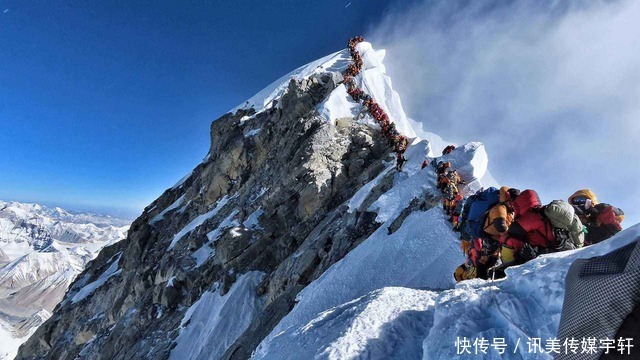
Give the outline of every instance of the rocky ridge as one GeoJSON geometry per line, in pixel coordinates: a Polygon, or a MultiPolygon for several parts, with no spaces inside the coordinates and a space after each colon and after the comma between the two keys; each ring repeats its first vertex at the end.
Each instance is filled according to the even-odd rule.
{"type": "MultiPolygon", "coordinates": [[[[246,359],[296,304],[296,296],[323,273],[385,224],[385,232],[394,233],[410,212],[432,208],[438,203],[433,172],[422,172],[419,177],[407,178],[407,174],[395,172],[393,153],[372,119],[358,114],[358,104],[349,101],[341,76],[349,55],[346,49],[305,68],[305,76],[297,75],[264,93],[273,95],[266,101],[252,99],[247,105],[221,117],[211,124],[211,148],[206,159],[181,181],[154,201],[131,226],[127,239],[104,249],[77,279],[53,314],[21,348],[17,358],[96,359],[203,358],[246,359]],[[223,315],[240,323],[222,339],[213,335],[214,324],[194,329],[190,324],[202,303],[229,307],[232,298],[249,307],[250,317],[233,307],[223,315]],[[183,332],[208,344],[187,354],[171,350],[180,349],[183,332]],[[323,116],[336,100],[351,116],[323,116]]],[[[392,114],[403,114],[397,98],[379,65],[383,55],[371,49],[365,56],[365,69],[358,79],[366,89],[367,78],[386,85],[376,93],[392,94],[392,101],[376,100],[392,114]]],[[[413,173],[425,157],[432,154],[430,142],[415,139],[407,153],[413,173]]],[[[461,153],[473,159],[487,159],[482,146],[477,144],[462,149],[461,153]]],[[[470,164],[467,178],[470,189],[477,187],[486,167],[476,173],[470,164]]]]}

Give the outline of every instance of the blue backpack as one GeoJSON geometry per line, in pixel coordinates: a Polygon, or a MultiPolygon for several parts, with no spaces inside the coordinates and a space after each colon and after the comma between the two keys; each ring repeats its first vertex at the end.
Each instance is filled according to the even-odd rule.
{"type": "Polygon", "coordinates": [[[466,221],[466,232],[471,236],[475,238],[480,238],[483,234],[484,220],[487,213],[493,206],[499,202],[500,198],[499,190],[494,187],[491,187],[474,195],[475,199],[470,205],[466,221]]]}

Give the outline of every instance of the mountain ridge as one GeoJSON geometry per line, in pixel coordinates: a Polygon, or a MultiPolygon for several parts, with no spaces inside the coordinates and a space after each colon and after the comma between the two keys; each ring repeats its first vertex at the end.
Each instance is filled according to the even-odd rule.
{"type": "MultiPolygon", "coordinates": [[[[430,335],[434,327],[458,323],[434,321],[457,315],[433,311],[462,303],[444,300],[463,297],[462,289],[478,288],[470,296],[486,296],[495,287],[475,281],[456,287],[451,273],[464,259],[456,237],[443,215],[434,170],[421,168],[424,159],[433,159],[447,144],[441,138],[418,129],[406,115],[382,64],[384,53],[373,49],[369,43],[361,43],[363,66],[355,80],[359,88],[366,89],[396,124],[401,134],[412,134],[402,171],[395,171],[394,148],[381,133],[381,126],[350,97],[342,76],[350,62],[349,50],[343,50],[294,71],[211,124],[211,148],[202,163],[151,203],[131,226],[127,239],[104,248],[78,277],[50,317],[20,349],[17,359],[38,358],[136,359],[151,358],[194,359],[298,358],[304,354],[316,357],[337,358],[380,355],[392,358],[415,357],[437,358],[437,350],[448,350],[430,335]],[[353,326],[354,338],[336,336],[345,332],[349,324],[372,320],[376,327],[353,326]],[[375,320],[367,307],[387,307],[375,320]],[[398,344],[399,334],[411,335],[406,342],[398,344]],[[392,326],[398,318],[409,330],[392,326]],[[304,336],[318,334],[315,342],[304,336]]],[[[481,142],[461,145],[437,160],[449,161],[466,183],[461,192],[468,194],[495,183],[488,170],[489,158],[481,142]]],[[[545,288],[529,276],[521,285],[510,279],[501,283],[506,293],[516,288],[510,300],[517,304],[530,288],[545,288]]],[[[553,263],[550,255],[507,273],[529,274],[532,267],[553,263]]],[[[541,299],[552,300],[557,311],[559,272],[553,272],[553,297],[533,298],[531,306],[541,299]]],[[[603,251],[614,245],[609,243],[580,254],[603,251]]],[[[555,313],[549,312],[550,323],[535,323],[552,329],[555,313]]],[[[517,311],[504,320],[525,321],[517,311]]],[[[496,325],[489,332],[513,329],[496,325]]]]}

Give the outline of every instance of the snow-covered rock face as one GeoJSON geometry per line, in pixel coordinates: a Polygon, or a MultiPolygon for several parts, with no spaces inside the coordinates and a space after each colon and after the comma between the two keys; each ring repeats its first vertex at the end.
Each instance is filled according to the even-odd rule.
{"type": "Polygon", "coordinates": [[[262,300],[256,296],[255,290],[265,275],[260,272],[250,272],[240,276],[227,293],[223,297],[218,289],[213,292],[205,292],[196,303],[191,306],[182,323],[179,336],[176,340],[177,346],[171,351],[170,359],[217,359],[222,357],[226,351],[251,324],[262,308],[262,300]],[[228,316],[234,314],[238,316],[228,316]]]}
{"type": "MultiPolygon", "coordinates": [[[[375,51],[368,42],[357,45],[363,59],[363,70],[354,80],[383,107],[402,133],[412,138],[403,172],[395,171],[394,157],[379,128],[346,93],[340,72],[348,66],[349,51],[341,51],[295,70],[211,125],[211,149],[203,162],[150,205],[132,225],[127,239],[104,249],[71,286],[63,302],[20,350],[19,359],[47,356],[60,359],[105,358],[245,359],[250,357],[270,359],[347,358],[432,358],[438,351],[437,332],[452,334],[447,307],[459,306],[455,299],[466,296],[461,287],[456,288],[451,273],[464,260],[456,238],[443,216],[433,167],[421,168],[423,161],[438,155],[447,144],[436,135],[424,131],[406,116],[383,66],[384,51],[375,51]]],[[[465,144],[439,160],[450,161],[468,184],[464,191],[470,192],[482,186],[496,185],[487,170],[488,157],[481,143],[465,144]]],[[[497,286],[472,283],[479,299],[497,286]]],[[[554,318],[539,323],[552,330],[554,318]]]]}
{"type": "MultiPolygon", "coordinates": [[[[74,358],[81,354],[88,357],[127,358],[182,356],[189,358],[205,357],[210,350],[224,357],[246,358],[294,304],[297,293],[381,226],[375,219],[375,214],[367,211],[350,211],[347,203],[360,187],[385,172],[381,187],[393,184],[392,150],[382,138],[377,127],[352,119],[340,122],[327,119],[317,111],[334,92],[342,79],[341,71],[348,65],[348,52],[342,51],[286,75],[283,82],[272,85],[237,109],[212,123],[210,152],[204,161],[149,206],[132,225],[127,240],[105,249],[76,280],[54,314],[21,349],[19,359],[45,355],[60,358],[74,358]],[[220,306],[222,319],[206,327],[209,322],[197,317],[213,315],[200,306],[205,303],[220,306]],[[197,348],[184,339],[195,338],[207,343],[225,333],[224,341],[197,348]],[[259,281],[242,282],[250,272],[262,274],[259,281]],[[247,307],[234,305],[239,301],[248,301],[247,307]],[[184,350],[171,353],[174,347],[184,350]]],[[[372,201],[363,198],[362,207],[372,201]]],[[[371,191],[379,195],[382,187],[371,191]]]]}
{"type": "MultiPolygon", "coordinates": [[[[231,110],[231,113],[235,113],[239,110],[251,110],[258,114],[277,106],[279,101],[287,91],[290,80],[299,81],[309,79],[310,77],[325,73],[339,73],[345,70],[349,64],[350,56],[348,50],[342,50],[300,67],[275,81],[242,104],[231,110]]],[[[241,122],[248,120],[251,116],[241,117],[241,122]]]]}
{"type": "Polygon", "coordinates": [[[123,239],[128,229],[128,221],[107,216],[81,213],[72,213],[59,208],[50,208],[39,205],[0,201],[0,344],[4,344],[0,353],[0,359],[13,357],[19,346],[42,323],[50,316],[50,312],[60,302],[72,281],[97,254],[104,247],[123,239]]]}

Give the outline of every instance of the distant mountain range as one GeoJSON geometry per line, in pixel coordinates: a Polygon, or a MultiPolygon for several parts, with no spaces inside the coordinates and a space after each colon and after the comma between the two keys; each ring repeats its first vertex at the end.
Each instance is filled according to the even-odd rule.
{"type": "Polygon", "coordinates": [[[61,300],[73,280],[98,253],[104,247],[121,240],[125,237],[131,221],[110,216],[67,211],[58,207],[51,208],[35,204],[0,201],[0,359],[12,358],[19,345],[27,339],[39,325],[49,317],[53,309],[61,300]]]}

